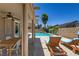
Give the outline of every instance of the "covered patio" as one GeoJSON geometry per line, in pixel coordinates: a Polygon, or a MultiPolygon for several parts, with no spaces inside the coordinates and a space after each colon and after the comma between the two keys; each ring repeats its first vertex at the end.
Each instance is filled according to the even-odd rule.
{"type": "Polygon", "coordinates": [[[10,3],[12,4],[7,3],[3,3],[1,4],[0,5],[0,56],[28,56],[28,45],[29,47],[28,42],[28,34],[31,30],[32,35],[32,39],[34,39],[34,27],[35,23],[34,20],[35,22],[34,8],[32,3],[10,3]]]}

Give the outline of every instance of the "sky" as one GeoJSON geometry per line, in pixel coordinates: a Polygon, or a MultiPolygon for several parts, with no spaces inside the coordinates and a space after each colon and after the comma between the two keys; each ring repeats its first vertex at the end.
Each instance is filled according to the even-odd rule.
{"type": "Polygon", "coordinates": [[[48,20],[47,24],[50,25],[54,25],[61,24],[69,22],[76,20],[79,20],[79,3],[35,3],[34,6],[38,6],[41,8],[39,10],[35,10],[35,15],[39,15],[40,16],[38,20],[38,23],[41,24],[42,24],[41,17],[42,14],[45,13],[48,15],[48,20]]]}

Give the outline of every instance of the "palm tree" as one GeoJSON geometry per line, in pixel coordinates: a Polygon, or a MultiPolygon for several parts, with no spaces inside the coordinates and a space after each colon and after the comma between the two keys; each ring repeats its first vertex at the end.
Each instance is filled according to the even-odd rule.
{"type": "Polygon", "coordinates": [[[44,13],[43,15],[42,13],[42,22],[44,25],[45,30],[46,28],[46,24],[48,20],[48,15],[44,13]]]}

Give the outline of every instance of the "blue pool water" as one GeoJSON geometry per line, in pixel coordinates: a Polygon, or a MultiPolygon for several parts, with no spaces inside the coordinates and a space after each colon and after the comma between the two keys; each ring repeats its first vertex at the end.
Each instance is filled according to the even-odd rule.
{"type": "Polygon", "coordinates": [[[79,40],[79,38],[73,38],[73,40],[79,40]]]}
{"type": "Polygon", "coordinates": [[[36,35],[34,36],[41,36],[39,37],[43,36],[41,37],[46,36],[47,36],[47,39],[44,39],[45,43],[48,43],[50,39],[50,35],[52,34],[48,33],[45,33],[39,32],[34,34],[36,35]]]}
{"type": "Polygon", "coordinates": [[[62,36],[61,41],[62,41],[66,43],[69,43],[73,41],[72,39],[68,39],[67,37],[67,39],[63,37],[62,36]]]}
{"type": "Polygon", "coordinates": [[[34,36],[50,36],[50,34],[49,33],[45,33],[39,32],[34,34],[36,35],[34,36]]]}

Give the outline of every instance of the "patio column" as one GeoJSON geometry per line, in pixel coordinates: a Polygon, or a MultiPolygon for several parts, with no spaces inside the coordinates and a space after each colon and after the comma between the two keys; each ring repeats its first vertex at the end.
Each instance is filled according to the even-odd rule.
{"type": "MultiPolygon", "coordinates": [[[[34,17],[35,13],[34,15],[34,9],[32,8],[33,13],[31,14],[33,15],[32,19],[33,17],[32,22],[32,38],[34,42],[35,36],[35,15],[34,17]]],[[[33,3],[32,6],[33,8],[33,3]]]]}
{"type": "Polygon", "coordinates": [[[22,38],[23,36],[22,41],[22,56],[27,56],[28,54],[28,4],[23,4],[23,34],[22,38]]]}

